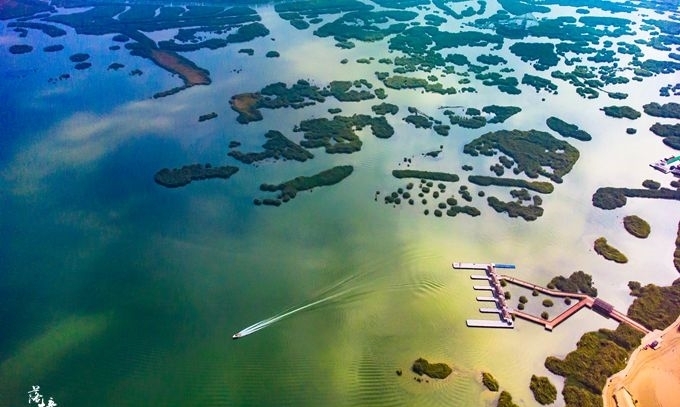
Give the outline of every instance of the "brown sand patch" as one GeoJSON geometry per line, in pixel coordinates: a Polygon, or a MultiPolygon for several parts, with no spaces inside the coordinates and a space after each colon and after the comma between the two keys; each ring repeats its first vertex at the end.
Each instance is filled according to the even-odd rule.
{"type": "Polygon", "coordinates": [[[680,316],[674,323],[663,331],[655,331],[645,336],[640,347],[633,352],[625,369],[609,378],[603,391],[604,407],[622,407],[624,403],[617,404],[613,396],[615,392],[624,389],[629,392],[638,407],[677,407],[680,399],[680,333],[677,329],[680,325],[680,316]],[[657,338],[661,338],[661,346],[656,350],[643,348],[657,338]]]}
{"type": "Polygon", "coordinates": [[[184,81],[187,86],[202,85],[207,85],[211,83],[208,73],[204,70],[197,67],[190,61],[172,52],[156,49],[150,50],[150,57],[155,63],[163,68],[179,75],[184,81]]]}
{"type": "Polygon", "coordinates": [[[260,93],[244,93],[232,96],[229,102],[232,109],[239,113],[238,121],[242,123],[246,123],[253,121],[262,120],[262,115],[256,106],[261,97],[260,93]]]}

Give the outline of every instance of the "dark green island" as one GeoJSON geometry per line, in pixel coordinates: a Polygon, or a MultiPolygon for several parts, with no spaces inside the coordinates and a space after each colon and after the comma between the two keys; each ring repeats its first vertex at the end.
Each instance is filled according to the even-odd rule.
{"type": "Polygon", "coordinates": [[[626,216],[623,220],[624,228],[632,235],[639,238],[647,238],[651,231],[650,225],[643,219],[635,215],[626,216]]]}
{"type": "Polygon", "coordinates": [[[449,376],[452,372],[452,368],[444,363],[429,363],[426,359],[420,358],[413,363],[412,367],[412,371],[417,374],[421,376],[424,374],[432,378],[439,379],[443,379],[449,376]]]}
{"type": "Polygon", "coordinates": [[[170,188],[175,188],[187,185],[193,181],[204,180],[214,178],[228,179],[238,171],[237,167],[230,166],[214,167],[210,164],[194,164],[184,166],[180,168],[171,169],[163,168],[154,175],[154,181],[158,184],[170,188]]]}
{"type": "Polygon", "coordinates": [[[300,176],[280,184],[261,184],[260,190],[268,192],[280,192],[275,199],[254,200],[254,204],[258,206],[262,204],[272,206],[279,206],[282,202],[286,202],[295,198],[298,192],[312,189],[316,187],[333,185],[339,183],[353,172],[353,166],[347,165],[343,166],[337,166],[311,176],[300,176]]]}
{"type": "Polygon", "coordinates": [[[602,256],[606,259],[618,263],[627,263],[628,259],[624,254],[614,247],[608,244],[606,238],[602,237],[596,239],[594,243],[594,249],[598,254],[602,256]]]}

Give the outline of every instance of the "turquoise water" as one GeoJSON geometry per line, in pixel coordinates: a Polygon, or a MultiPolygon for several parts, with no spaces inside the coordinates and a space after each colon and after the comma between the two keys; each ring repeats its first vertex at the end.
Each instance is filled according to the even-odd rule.
{"type": "MultiPolygon", "coordinates": [[[[478,84],[479,94],[435,95],[409,90],[389,92],[388,102],[400,105],[399,115],[387,118],[396,130],[391,140],[380,140],[362,130],[363,150],[351,155],[328,155],[317,149],[309,163],[274,162],[245,166],[230,180],[208,180],[170,191],[153,183],[156,170],[190,163],[237,164],[226,156],[228,141],[239,140],[244,151],[257,150],[267,129],[278,129],[297,142],[301,135],[290,130],[303,119],[329,116],[326,109],[341,106],[344,115],[368,111],[375,102],[343,103],[333,101],[299,110],[263,110],[265,121],[239,125],[227,103],[232,94],[257,90],[268,83],[306,78],[323,86],[332,80],[368,78],[377,85],[373,72],[386,66],[355,64],[356,58],[389,56],[385,42],[360,43],[351,51],[333,47],[334,41],[293,29],[268,6],[257,8],[271,34],[246,44],[256,50],[253,58],[237,52],[240,46],[186,53],[196,64],[210,70],[214,83],[155,100],[152,94],[181,84],[180,79],[125,51],[108,51],[112,38],[69,34],[58,41],[67,48],[55,59],[38,50],[53,41],[33,30],[28,38],[37,51],[19,57],[0,47],[3,73],[37,66],[20,79],[0,81],[0,90],[8,102],[0,117],[4,134],[0,150],[0,227],[4,243],[0,248],[0,406],[24,405],[27,392],[36,384],[60,405],[167,406],[348,405],[493,405],[494,395],[482,389],[480,371],[491,371],[520,406],[536,405],[527,385],[532,374],[549,375],[561,391],[562,382],[543,367],[545,356],[565,356],[583,332],[615,324],[584,310],[551,333],[520,320],[513,331],[465,329],[465,318],[480,318],[469,272],[451,270],[453,261],[515,263],[519,277],[544,284],[555,275],[580,270],[592,274],[601,297],[622,310],[631,302],[626,286],[629,280],[667,284],[678,276],[671,263],[676,227],[677,202],[631,199],[624,208],[606,212],[591,206],[590,198],[597,186],[638,186],[645,178],[662,179],[647,165],[671,152],[647,128],[660,119],[644,115],[635,122],[607,118],[597,109],[616,103],[602,95],[596,100],[583,100],[565,83],[546,103],[528,87],[516,98],[478,84]],[[545,215],[532,223],[495,213],[476,193],[480,188],[462,181],[447,188],[469,184],[480,218],[423,216],[421,206],[394,208],[374,199],[375,191],[386,193],[406,184],[389,176],[406,156],[414,156],[414,168],[466,174],[459,167],[470,163],[481,174],[493,161],[461,154],[463,144],[486,132],[501,129],[546,129],[545,120],[553,114],[594,134],[591,142],[569,141],[582,152],[576,167],[552,193],[544,197],[545,215]],[[455,126],[447,139],[401,121],[409,105],[439,116],[438,106],[465,104],[478,107],[493,103],[517,104],[524,110],[504,124],[470,131],[455,126]],[[340,184],[298,194],[296,200],[276,208],[253,206],[261,182],[276,183],[343,164],[353,164],[355,172],[340,184]],[[416,382],[408,368],[417,357],[449,363],[455,372],[444,381],[416,382]],[[625,266],[607,262],[592,251],[592,241],[603,235],[631,259],[625,266]],[[332,296],[236,342],[230,336],[253,323],[332,296]],[[653,226],[649,240],[638,240],[622,230],[622,217],[637,213],[653,226]],[[91,53],[94,67],[76,72],[65,56],[78,52],[91,53]],[[419,155],[443,145],[443,154],[434,160],[419,155]],[[199,124],[197,117],[215,110],[219,117],[199,124]],[[47,81],[68,70],[72,78],[52,84],[47,81]],[[127,66],[117,73],[105,69],[114,60],[127,66]],[[277,61],[263,57],[272,48],[283,54],[277,61]],[[635,137],[624,134],[631,124],[639,130],[635,137]],[[145,74],[132,78],[127,72],[138,67],[145,74]]],[[[659,100],[658,88],[671,80],[667,74],[626,86],[631,106],[659,100]]],[[[536,73],[506,50],[499,52],[519,70],[536,73]]],[[[2,25],[3,43],[19,42],[10,28],[2,25]]],[[[484,188],[487,194],[508,194],[502,188],[484,188]]],[[[475,56],[481,50],[468,48],[456,51],[475,56]]]]}

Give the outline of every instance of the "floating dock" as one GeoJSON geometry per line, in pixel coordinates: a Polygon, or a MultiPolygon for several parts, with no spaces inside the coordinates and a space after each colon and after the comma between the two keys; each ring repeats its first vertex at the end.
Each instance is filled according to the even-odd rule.
{"type": "Polygon", "coordinates": [[[509,323],[504,321],[485,320],[471,319],[466,320],[466,325],[469,327],[497,328],[514,328],[514,325],[511,320],[509,323]]]}
{"type": "MultiPolygon", "coordinates": [[[[468,327],[501,328],[514,328],[513,319],[517,317],[542,325],[546,330],[550,331],[583,308],[588,307],[599,313],[607,318],[611,318],[628,325],[646,334],[650,332],[646,327],[616,309],[611,305],[597,298],[591,297],[585,294],[564,292],[550,289],[507,275],[500,275],[496,272],[496,268],[507,269],[515,269],[515,264],[473,263],[455,262],[451,264],[454,269],[485,270],[486,275],[470,275],[471,280],[487,280],[490,285],[473,285],[474,289],[480,291],[489,291],[494,296],[477,296],[476,300],[480,302],[494,302],[497,307],[493,308],[481,307],[478,312],[488,314],[498,314],[501,320],[484,320],[468,319],[466,323],[468,327]],[[501,280],[519,286],[551,296],[561,298],[569,298],[579,301],[571,306],[551,320],[546,320],[542,318],[507,306],[501,280]]],[[[671,162],[680,161],[680,156],[674,158],[671,162]]]]}
{"type": "Polygon", "coordinates": [[[452,265],[454,269],[461,269],[482,270],[486,270],[487,268],[490,264],[486,263],[471,263],[457,262],[453,262],[452,265]]]}

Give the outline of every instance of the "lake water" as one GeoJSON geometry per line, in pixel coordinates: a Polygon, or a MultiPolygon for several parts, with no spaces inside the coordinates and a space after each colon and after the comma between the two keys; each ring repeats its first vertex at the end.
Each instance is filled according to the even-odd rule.
{"type": "MultiPolygon", "coordinates": [[[[243,45],[256,50],[253,57],[237,52],[241,44],[184,54],[198,65],[209,70],[214,83],[155,100],[152,94],[181,84],[180,79],[125,51],[110,51],[111,36],[80,36],[71,31],[57,42],[66,47],[54,57],[39,50],[55,41],[34,30],[21,42],[4,21],[0,26],[3,45],[30,41],[37,49],[27,55],[11,55],[6,45],[0,47],[3,75],[0,90],[6,103],[0,118],[3,135],[0,144],[0,229],[4,244],[0,246],[0,406],[20,406],[34,384],[63,406],[260,406],[389,406],[491,406],[496,398],[481,385],[481,371],[491,372],[520,406],[537,405],[528,387],[531,374],[548,375],[561,392],[562,380],[542,367],[547,355],[565,356],[584,332],[617,324],[585,309],[552,332],[520,320],[513,330],[466,329],[465,319],[480,317],[469,271],[452,270],[454,261],[514,263],[518,277],[545,285],[553,276],[582,270],[592,275],[601,297],[623,311],[631,302],[626,282],[668,284],[678,277],[672,262],[679,204],[671,201],[630,199],[625,207],[609,212],[592,207],[590,198],[599,186],[639,187],[644,179],[670,180],[647,165],[673,152],[647,130],[654,122],[674,123],[645,115],[635,121],[607,118],[598,108],[623,103],[640,110],[648,101],[668,102],[657,91],[674,78],[664,75],[624,85],[631,98],[621,103],[605,97],[584,100],[562,81],[559,95],[538,94],[526,86],[520,96],[510,96],[475,83],[478,94],[435,95],[414,90],[389,91],[386,101],[400,106],[400,113],[388,119],[396,135],[383,141],[362,130],[363,149],[352,155],[329,155],[317,148],[309,162],[266,162],[256,166],[243,165],[226,156],[229,141],[241,141],[243,151],[258,151],[267,130],[276,129],[297,142],[302,138],[292,127],[309,117],[330,117],[326,109],[341,106],[344,115],[369,111],[375,100],[346,104],[333,100],[303,109],[263,110],[264,121],[241,125],[227,102],[233,94],[257,91],[268,83],[306,79],[323,87],[332,80],[366,79],[379,86],[373,72],[392,68],[376,61],[389,56],[386,42],[360,43],[351,51],[335,48],[333,40],[294,29],[267,5],[256,8],[271,34],[243,45]],[[476,173],[488,175],[491,158],[463,155],[462,146],[485,132],[502,129],[548,130],[544,120],[553,114],[593,134],[592,142],[568,141],[582,153],[578,162],[552,194],[543,196],[545,214],[533,223],[496,213],[466,180],[463,164],[473,165],[476,173]],[[482,216],[424,217],[422,205],[393,207],[373,198],[406,185],[389,174],[413,155],[412,168],[459,173],[462,180],[447,189],[468,185],[482,216]],[[401,121],[410,105],[446,122],[439,105],[464,105],[477,108],[494,103],[521,106],[523,111],[505,122],[470,131],[454,126],[447,138],[401,121]],[[339,184],[305,192],[278,208],[253,206],[260,183],[276,183],[343,164],[353,164],[355,173],[339,184]],[[153,183],[153,174],[162,167],[172,168],[195,162],[238,165],[241,170],[229,180],[209,180],[170,190],[153,183]],[[409,366],[419,357],[452,365],[454,373],[444,381],[416,382],[409,366]],[[235,342],[230,337],[250,324],[325,298],[329,298],[235,342]],[[625,266],[609,262],[592,251],[593,240],[603,235],[631,260],[625,266]],[[652,234],[644,241],[623,230],[622,217],[635,214],[650,222],[652,234]],[[94,67],[76,72],[66,55],[89,52],[94,67]],[[435,160],[420,155],[442,145],[444,152],[435,160]],[[197,116],[215,111],[218,118],[198,124],[197,116]],[[113,61],[126,64],[118,73],[105,69],[113,61]],[[374,56],[372,64],[356,64],[356,58],[374,56]],[[269,49],[282,53],[279,59],[264,58],[269,49]],[[72,79],[48,83],[66,71],[72,79]],[[128,76],[131,69],[142,69],[143,76],[128,76]],[[626,135],[626,127],[636,127],[637,135],[626,135]]],[[[510,39],[500,54],[521,72],[537,73],[507,51],[510,39]]],[[[486,194],[509,198],[506,189],[484,188],[486,194]]],[[[473,58],[480,48],[456,50],[473,58]]],[[[455,30],[460,24],[454,20],[441,28],[455,30]]],[[[455,87],[458,76],[441,80],[455,87]]]]}

